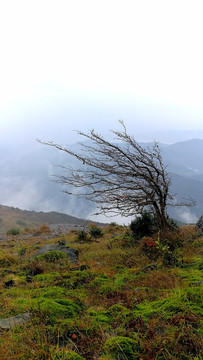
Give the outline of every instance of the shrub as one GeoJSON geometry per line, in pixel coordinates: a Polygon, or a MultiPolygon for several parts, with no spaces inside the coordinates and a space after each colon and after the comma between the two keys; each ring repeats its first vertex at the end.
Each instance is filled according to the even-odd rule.
{"type": "Polygon", "coordinates": [[[173,232],[174,233],[168,232],[160,235],[160,231],[157,235],[155,233],[153,237],[144,237],[142,240],[142,249],[146,255],[147,255],[150,260],[156,260],[160,256],[162,257],[163,265],[166,266],[178,266],[179,262],[174,253],[175,248],[178,247],[182,246],[182,242],[177,238],[177,234],[173,232]],[[164,239],[161,238],[161,236],[164,236],[164,239]]]}
{"type": "Polygon", "coordinates": [[[88,235],[88,233],[83,230],[82,230],[78,232],[77,236],[77,240],[81,242],[86,241],[88,241],[89,240],[88,235]]]}
{"type": "Polygon", "coordinates": [[[180,231],[178,230],[174,230],[176,231],[169,231],[160,234],[161,242],[162,244],[167,246],[170,251],[174,251],[175,249],[183,247],[184,241],[183,237],[180,231]]]}
{"type": "Polygon", "coordinates": [[[157,244],[155,239],[151,237],[144,237],[142,240],[142,248],[143,252],[147,255],[149,259],[154,260],[155,260],[159,257],[160,253],[159,248],[158,250],[157,244]]]}
{"type": "Polygon", "coordinates": [[[39,261],[40,259],[44,259],[46,262],[51,263],[49,262],[53,263],[58,262],[58,261],[67,257],[63,252],[59,251],[50,251],[46,253],[38,256],[39,261]]]}
{"type": "Polygon", "coordinates": [[[25,270],[27,275],[33,276],[44,273],[44,272],[46,269],[46,262],[44,261],[38,261],[40,260],[36,257],[32,259],[28,262],[28,263],[24,265],[23,270],[25,270]]]}
{"type": "Polygon", "coordinates": [[[138,217],[130,223],[130,228],[132,235],[135,240],[138,240],[145,236],[150,236],[155,232],[156,232],[158,228],[158,224],[155,215],[145,211],[142,215],[138,217]]]}
{"type": "Polygon", "coordinates": [[[20,230],[17,228],[13,228],[11,229],[6,233],[9,235],[14,235],[15,236],[20,234],[20,230]]]}
{"type": "Polygon", "coordinates": [[[40,232],[43,233],[51,232],[51,231],[48,225],[44,224],[43,223],[40,227],[40,232]]]}
{"type": "Polygon", "coordinates": [[[91,226],[90,224],[89,230],[91,237],[95,238],[99,238],[103,236],[103,232],[102,232],[101,228],[98,227],[93,224],[91,226]]]}

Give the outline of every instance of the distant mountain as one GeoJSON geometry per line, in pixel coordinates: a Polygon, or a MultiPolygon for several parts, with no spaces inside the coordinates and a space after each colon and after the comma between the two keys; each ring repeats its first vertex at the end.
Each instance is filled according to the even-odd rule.
{"type": "MultiPolygon", "coordinates": [[[[20,147],[6,148],[0,149],[0,166],[1,170],[0,183],[0,203],[9,206],[19,207],[23,209],[48,212],[52,211],[56,211],[61,213],[70,214],[75,217],[84,219],[91,218],[91,214],[95,211],[94,203],[75,197],[68,196],[63,193],[64,187],[54,182],[53,174],[60,174],[62,169],[56,165],[79,167],[82,164],[67,154],[54,148],[44,146],[38,143],[28,148],[20,147]]],[[[176,194],[178,200],[191,197],[198,203],[194,208],[169,208],[170,215],[181,221],[190,222],[195,222],[199,216],[203,214],[203,163],[202,159],[203,151],[203,140],[199,139],[194,139],[173,144],[161,144],[163,160],[168,167],[172,182],[171,189],[172,193],[176,194]]],[[[79,144],[74,144],[70,146],[75,150],[79,149],[79,144]]],[[[142,143],[143,146],[151,146],[153,143],[142,143]]],[[[113,220],[107,218],[107,223],[113,220]]]]}
{"type": "MultiPolygon", "coordinates": [[[[0,233],[6,233],[9,229],[14,228],[24,229],[26,228],[35,229],[39,228],[43,224],[51,225],[58,224],[62,225],[63,224],[74,228],[78,226],[83,227],[87,225],[87,220],[77,218],[66,214],[60,213],[54,211],[50,212],[41,212],[22,210],[18,208],[11,207],[0,205],[0,233]]],[[[102,223],[94,222],[97,225],[107,225],[102,223]]]]}
{"type": "Polygon", "coordinates": [[[168,167],[169,171],[175,172],[181,175],[186,176],[193,178],[203,173],[203,163],[202,159],[203,153],[203,140],[197,139],[177,143],[166,146],[164,146],[163,151],[163,158],[165,163],[169,165],[168,167]]]}
{"type": "Polygon", "coordinates": [[[202,129],[192,130],[194,129],[189,129],[187,130],[177,130],[157,131],[148,133],[146,132],[141,134],[137,134],[136,139],[139,141],[150,142],[154,140],[155,139],[160,142],[168,144],[171,144],[181,142],[188,141],[192,139],[203,139],[203,131],[202,129]]]}
{"type": "Polygon", "coordinates": [[[39,211],[56,211],[66,213],[81,218],[86,218],[94,207],[85,201],[81,201],[76,198],[71,198],[63,194],[63,187],[55,183],[54,180],[53,174],[60,173],[61,170],[57,167],[58,164],[65,165],[73,163],[71,158],[68,158],[66,154],[51,148],[50,149],[37,143],[34,147],[30,149],[17,147],[12,150],[4,151],[4,155],[0,157],[0,166],[1,170],[0,183],[0,203],[5,205],[17,207],[23,209],[39,211]]]}

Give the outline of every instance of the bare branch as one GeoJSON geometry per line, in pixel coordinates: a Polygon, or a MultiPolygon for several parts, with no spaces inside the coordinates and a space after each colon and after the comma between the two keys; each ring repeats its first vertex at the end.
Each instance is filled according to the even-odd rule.
{"type": "MultiPolygon", "coordinates": [[[[93,130],[88,133],[78,131],[79,135],[91,141],[88,143],[80,143],[81,149],[81,153],[77,153],[67,148],[52,142],[46,142],[38,141],[42,144],[54,147],[66,153],[79,160],[81,165],[76,169],[69,167],[61,167],[64,174],[56,176],[56,181],[69,187],[64,191],[69,194],[84,198],[95,203],[100,213],[111,216],[119,214],[123,216],[129,216],[136,215],[146,209],[155,211],[160,228],[167,228],[167,222],[166,208],[168,204],[168,200],[173,200],[173,195],[169,193],[170,183],[170,179],[165,166],[162,161],[161,151],[157,142],[155,142],[152,148],[145,148],[138,144],[132,136],[128,135],[123,121],[119,120],[124,131],[112,131],[115,136],[115,142],[111,142],[105,139],[93,130]]],[[[180,205],[172,202],[170,205],[176,206],[180,205]]]]}

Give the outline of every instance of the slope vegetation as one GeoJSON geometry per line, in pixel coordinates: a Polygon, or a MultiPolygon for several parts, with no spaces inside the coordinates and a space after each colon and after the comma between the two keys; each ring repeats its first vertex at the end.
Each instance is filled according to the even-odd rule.
{"type": "Polygon", "coordinates": [[[5,236],[0,245],[0,329],[0,351],[2,360],[16,359],[73,360],[157,360],[202,359],[202,267],[202,239],[196,228],[189,226],[164,234],[158,233],[151,237],[145,237],[138,241],[131,233],[129,229],[113,223],[107,227],[101,228],[93,224],[89,225],[88,231],[72,230],[58,237],[44,237],[43,228],[36,234],[28,231],[15,236],[5,236]],[[79,251],[78,263],[70,263],[63,253],[55,251],[35,257],[38,250],[45,244],[58,244],[71,247],[79,251]]]}

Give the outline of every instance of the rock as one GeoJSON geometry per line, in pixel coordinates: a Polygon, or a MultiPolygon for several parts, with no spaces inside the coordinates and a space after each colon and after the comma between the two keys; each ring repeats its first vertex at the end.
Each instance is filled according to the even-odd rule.
{"type": "Polygon", "coordinates": [[[31,319],[31,314],[28,312],[27,312],[20,315],[15,316],[7,318],[0,319],[0,329],[8,330],[13,328],[19,325],[24,324],[27,322],[31,319]]]}
{"type": "Polygon", "coordinates": [[[45,254],[51,251],[59,251],[67,255],[68,258],[71,263],[77,263],[78,261],[78,250],[75,249],[68,246],[57,244],[47,244],[40,248],[35,255],[36,256],[45,254]]]}
{"type": "Polygon", "coordinates": [[[201,237],[203,236],[203,215],[201,215],[196,224],[197,228],[197,234],[200,238],[201,237]]]}
{"type": "Polygon", "coordinates": [[[143,268],[142,271],[145,272],[150,271],[157,270],[157,264],[151,264],[153,265],[149,265],[143,268]]]}
{"type": "Polygon", "coordinates": [[[4,284],[4,288],[8,288],[7,289],[12,287],[15,286],[15,281],[11,279],[11,280],[6,281],[4,284]]]}
{"type": "Polygon", "coordinates": [[[31,275],[27,275],[26,277],[26,281],[27,283],[31,283],[32,281],[32,276],[31,275]]]}

